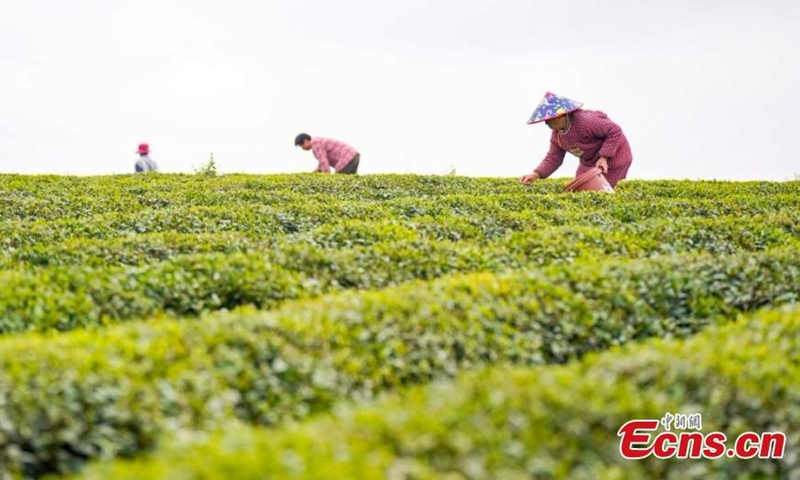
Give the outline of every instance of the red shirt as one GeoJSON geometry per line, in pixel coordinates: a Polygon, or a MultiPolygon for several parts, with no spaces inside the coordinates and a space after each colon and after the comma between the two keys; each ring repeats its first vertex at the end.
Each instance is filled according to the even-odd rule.
{"type": "Polygon", "coordinates": [[[312,151],[319,162],[319,171],[324,172],[330,172],[330,167],[333,167],[337,173],[346,166],[358,153],[354,148],[342,142],[332,139],[317,137],[311,139],[312,151]]]}
{"type": "Polygon", "coordinates": [[[619,126],[611,120],[604,112],[580,109],[572,113],[571,123],[567,131],[563,133],[554,130],[551,135],[550,150],[544,159],[534,171],[539,173],[541,178],[546,178],[555,172],[562,164],[567,151],[578,157],[580,162],[579,170],[594,167],[600,157],[608,158],[609,173],[622,169],[626,172],[632,161],[632,153],[627,139],[619,126]]]}

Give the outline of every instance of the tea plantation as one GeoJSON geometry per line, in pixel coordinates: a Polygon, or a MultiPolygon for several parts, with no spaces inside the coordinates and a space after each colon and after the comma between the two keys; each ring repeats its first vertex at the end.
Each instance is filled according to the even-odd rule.
{"type": "Polygon", "coordinates": [[[524,188],[515,179],[415,176],[224,175],[155,175],[86,177],[0,175],[0,478],[161,479],[368,479],[423,480],[800,478],[800,182],[624,181],[614,193],[561,193],[567,179],[546,180],[524,188]],[[788,441],[783,459],[627,460],[621,456],[618,429],[632,419],[660,419],[668,412],[702,413],[703,432],[785,432],[788,441]]]}

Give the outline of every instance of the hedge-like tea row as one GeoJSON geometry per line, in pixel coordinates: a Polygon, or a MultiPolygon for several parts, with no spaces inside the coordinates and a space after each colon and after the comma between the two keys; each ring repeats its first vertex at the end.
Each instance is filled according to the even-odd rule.
{"type": "Polygon", "coordinates": [[[567,366],[510,370],[498,369],[469,374],[455,382],[415,389],[371,407],[339,408],[334,416],[276,432],[229,425],[228,431],[205,440],[184,441],[156,453],[151,459],[97,465],[78,477],[83,480],[195,479],[228,478],[240,480],[285,479],[324,480],[328,479],[377,480],[392,478],[435,480],[446,478],[482,480],[543,478],[556,480],[643,479],[687,480],[760,478],[791,479],[800,476],[800,408],[800,310],[785,313],[765,312],[681,342],[652,341],[618,352],[601,354],[567,366]],[[628,420],[661,418],[667,413],[702,414],[702,434],[720,431],[729,437],[725,447],[732,447],[736,438],[746,432],[783,432],[788,436],[783,459],[655,460],[632,461],[621,458],[617,432],[628,420]]]}
{"type": "MultiPolygon", "coordinates": [[[[265,176],[229,175],[212,179],[178,175],[162,175],[145,178],[126,176],[93,178],[8,176],[2,174],[0,184],[0,213],[3,218],[56,218],[103,213],[109,203],[117,204],[127,210],[150,208],[225,205],[238,206],[243,203],[268,204],[294,202],[300,199],[318,198],[322,200],[349,201],[383,201],[406,197],[436,197],[456,194],[495,195],[525,191],[517,182],[501,179],[448,178],[387,175],[353,178],[341,178],[306,175],[271,175],[265,176]]],[[[556,193],[559,189],[559,183],[543,182],[536,193],[556,193]]]]}
{"type": "MultiPolygon", "coordinates": [[[[405,222],[390,220],[377,221],[343,220],[283,239],[240,232],[227,232],[198,234],[178,233],[159,233],[101,239],[80,238],[57,243],[44,243],[18,249],[0,258],[0,268],[13,268],[19,266],[55,266],[78,265],[94,267],[108,267],[118,265],[141,265],[169,259],[178,255],[216,252],[229,254],[261,251],[267,255],[274,249],[301,242],[332,249],[340,249],[386,242],[424,240],[470,241],[474,243],[497,242],[499,232],[505,235],[516,233],[518,241],[528,242],[548,236],[557,245],[561,236],[572,237],[576,235],[589,238],[599,235],[659,239],[661,245],[677,244],[685,249],[688,237],[718,237],[721,245],[733,242],[750,249],[790,242],[800,234],[800,217],[782,213],[750,217],[744,226],[738,217],[692,218],[667,219],[655,218],[633,223],[610,220],[595,227],[569,225],[544,227],[535,222],[501,223],[490,224],[459,217],[424,217],[405,222]],[[753,240],[745,245],[748,236],[753,240]]],[[[715,248],[707,241],[696,241],[698,248],[715,248]]]]}
{"type": "Polygon", "coordinates": [[[494,230],[512,229],[517,231],[532,223],[540,226],[572,224],[600,224],[610,221],[634,222],[656,217],[671,218],[736,216],[743,220],[755,215],[800,211],[800,196],[796,194],[756,197],[749,195],[733,195],[716,199],[647,198],[634,200],[623,197],[590,193],[586,195],[522,195],[518,193],[491,197],[481,197],[466,194],[434,198],[401,198],[385,202],[310,198],[300,198],[295,201],[268,205],[231,202],[227,204],[204,206],[173,205],[143,209],[128,209],[123,205],[112,207],[112,212],[69,218],[43,218],[33,221],[12,219],[0,222],[0,251],[64,241],[76,238],[109,238],[146,233],[170,232],[183,233],[208,233],[238,231],[253,235],[278,236],[309,231],[321,226],[338,222],[344,218],[376,221],[391,219],[405,222],[422,217],[461,217],[494,230]]]}
{"type": "Polygon", "coordinates": [[[691,334],[712,322],[763,306],[797,302],[800,288],[800,258],[793,249],[725,256],[680,255],[657,260],[602,264],[584,268],[551,267],[544,270],[497,275],[484,274],[404,286],[382,292],[370,292],[296,303],[274,313],[243,312],[206,318],[199,322],[154,322],[59,335],[10,337],[0,342],[0,464],[7,470],[28,475],[72,470],[89,458],[129,455],[153,446],[161,432],[208,427],[233,416],[254,424],[272,424],[329,409],[335,401],[347,398],[369,398],[382,391],[439,377],[477,366],[500,363],[526,365],[563,362],[576,356],[643,338],[691,334]]]}
{"type": "MultiPolygon", "coordinates": [[[[229,175],[212,179],[181,175],[161,175],[145,178],[129,176],[83,178],[75,177],[12,176],[0,175],[0,218],[32,218],[53,219],[91,215],[107,211],[109,203],[127,211],[150,208],[226,205],[234,207],[247,203],[262,205],[292,203],[299,199],[317,198],[322,200],[383,202],[403,198],[434,198],[465,193],[488,198],[500,195],[535,196],[558,194],[569,178],[537,182],[533,187],[522,187],[516,179],[417,176],[413,175],[383,175],[352,177],[324,177],[309,175],[271,175],[267,176],[229,175]]],[[[733,195],[755,199],[797,194],[800,182],[754,182],[626,181],[619,185],[618,192],[629,200],[667,198],[719,200],[733,195]]]]}
{"type": "Polygon", "coordinates": [[[268,251],[278,241],[272,237],[265,237],[238,232],[201,233],[195,234],[169,232],[116,237],[106,239],[84,238],[75,238],[58,243],[40,244],[18,249],[5,256],[0,258],[0,268],[9,269],[20,267],[45,267],[79,265],[97,268],[119,266],[138,266],[171,259],[176,256],[203,253],[249,253],[259,251],[268,251]]]}
{"type": "MultiPolygon", "coordinates": [[[[352,228],[350,223],[339,229],[324,229],[298,243],[283,242],[264,252],[256,250],[249,253],[219,253],[188,255],[134,268],[113,268],[70,266],[31,270],[0,271],[0,334],[30,330],[65,330],[148,316],[162,311],[179,316],[193,316],[203,312],[252,305],[262,308],[273,308],[285,300],[306,298],[343,289],[368,289],[383,288],[411,280],[437,278],[447,274],[501,270],[575,261],[579,257],[621,256],[633,258],[691,250],[709,251],[722,254],[740,251],[755,251],[798,242],[786,229],[798,227],[793,221],[782,222],[775,216],[754,217],[746,230],[734,219],[703,219],[687,221],[654,221],[611,228],[572,227],[512,235],[486,245],[470,242],[441,242],[416,239],[412,230],[392,225],[352,228]],[[382,238],[395,238],[393,242],[381,243],[382,238]]],[[[92,249],[76,250],[72,256],[89,265],[102,263],[109,258],[129,258],[135,250],[124,240],[108,250],[99,249],[100,258],[90,256],[92,249]]],[[[211,251],[236,245],[216,242],[204,248],[211,251]]]]}

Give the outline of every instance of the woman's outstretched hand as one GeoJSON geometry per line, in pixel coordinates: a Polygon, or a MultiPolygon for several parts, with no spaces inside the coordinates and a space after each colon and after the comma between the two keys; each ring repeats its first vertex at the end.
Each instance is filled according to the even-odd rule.
{"type": "Polygon", "coordinates": [[[528,174],[521,177],[520,182],[525,185],[531,184],[533,182],[539,179],[540,177],[538,172],[533,172],[532,174],[528,174]]]}

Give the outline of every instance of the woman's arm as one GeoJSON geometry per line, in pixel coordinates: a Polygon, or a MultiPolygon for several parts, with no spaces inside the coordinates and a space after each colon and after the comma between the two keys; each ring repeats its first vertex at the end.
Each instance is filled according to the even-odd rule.
{"type": "Polygon", "coordinates": [[[538,174],[540,178],[546,178],[553,174],[563,163],[565,157],[566,151],[559,146],[553,137],[551,137],[550,147],[549,151],[543,161],[534,169],[534,173],[538,174]]]}

